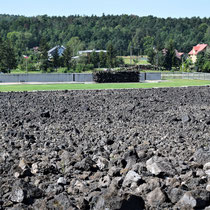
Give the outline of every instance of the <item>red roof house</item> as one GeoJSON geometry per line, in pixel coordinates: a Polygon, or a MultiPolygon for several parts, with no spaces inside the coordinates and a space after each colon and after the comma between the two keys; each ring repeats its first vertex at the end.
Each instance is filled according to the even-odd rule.
{"type": "Polygon", "coordinates": [[[207,49],[208,47],[208,45],[206,44],[196,44],[198,45],[192,47],[194,48],[188,53],[193,63],[195,63],[196,62],[198,53],[203,51],[207,49]]]}

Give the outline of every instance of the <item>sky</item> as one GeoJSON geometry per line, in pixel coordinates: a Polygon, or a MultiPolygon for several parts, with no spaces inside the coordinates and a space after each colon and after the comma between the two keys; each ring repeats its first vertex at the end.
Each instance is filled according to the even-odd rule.
{"type": "Polygon", "coordinates": [[[53,16],[66,16],[78,14],[79,15],[89,15],[87,16],[95,15],[100,16],[104,13],[106,15],[110,14],[117,15],[126,14],[131,15],[145,16],[152,15],[157,17],[161,17],[165,18],[170,17],[174,18],[199,16],[203,18],[204,17],[210,17],[210,0],[129,0],[65,0],[0,0],[0,14],[8,14],[30,16],[44,15],[53,16]]]}

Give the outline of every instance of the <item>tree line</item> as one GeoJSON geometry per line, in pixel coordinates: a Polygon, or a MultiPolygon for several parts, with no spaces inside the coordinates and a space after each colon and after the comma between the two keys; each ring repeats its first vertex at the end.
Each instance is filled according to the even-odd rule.
{"type": "Polygon", "coordinates": [[[74,38],[69,41],[62,55],[59,55],[57,47],[51,56],[49,56],[49,46],[46,40],[44,39],[41,40],[39,48],[36,51],[32,50],[27,52],[27,55],[23,55],[18,64],[18,61],[15,52],[14,48],[12,46],[10,41],[2,41],[0,38],[0,72],[6,73],[10,73],[12,69],[19,67],[19,69],[27,71],[33,71],[40,70],[43,72],[48,72],[48,73],[56,71],[59,67],[64,67],[64,72],[81,72],[89,70],[93,70],[95,68],[113,68],[124,64],[123,59],[118,57],[117,56],[116,51],[111,42],[107,47],[107,51],[100,51],[99,53],[94,50],[92,52],[85,55],[78,56],[74,57],[75,48],[77,47],[79,51],[79,45],[73,45],[80,42],[80,40],[74,38]]]}
{"type": "Polygon", "coordinates": [[[56,45],[66,45],[72,37],[77,37],[81,40],[81,44],[84,49],[106,49],[109,43],[111,42],[116,50],[118,55],[129,55],[131,47],[134,54],[146,54],[148,49],[153,45],[158,49],[163,49],[168,42],[172,39],[174,40],[175,46],[179,51],[189,52],[194,45],[202,42],[210,44],[210,18],[201,18],[197,17],[187,18],[159,18],[151,16],[143,17],[132,15],[102,15],[101,17],[95,16],[81,16],[55,17],[57,16],[50,17],[46,15],[41,16],[31,17],[8,15],[0,15],[0,34],[3,40],[9,39],[16,50],[19,56],[25,51],[35,46],[39,46],[42,39],[44,37],[48,43],[50,48],[54,47],[56,45]]]}
{"type": "MultiPolygon", "coordinates": [[[[10,63],[10,67],[3,67],[6,69],[11,69],[18,65],[24,69],[25,64],[22,55],[30,55],[30,60],[28,67],[32,69],[46,69],[46,66],[59,65],[50,63],[46,59],[46,50],[58,45],[69,46],[68,55],[75,56],[79,50],[90,49],[107,49],[111,44],[114,50],[116,55],[148,55],[151,63],[155,64],[158,60],[159,64],[169,68],[173,66],[179,65],[179,61],[174,57],[174,53],[170,50],[173,48],[179,51],[188,53],[195,44],[202,43],[210,44],[210,18],[202,18],[198,17],[186,18],[159,18],[151,16],[141,17],[134,15],[102,15],[101,17],[95,16],[85,16],[73,15],[66,17],[50,17],[46,15],[31,17],[8,15],[0,15],[0,33],[2,45],[0,49],[2,54],[1,65],[5,64],[3,57],[7,57],[5,51],[10,52],[10,58],[15,57],[10,63]],[[39,45],[39,55],[33,52],[32,48],[39,45]],[[165,47],[168,50],[163,58],[162,51],[165,47]],[[11,50],[4,50],[8,47],[11,50]],[[45,44],[45,54],[43,50],[45,44]]],[[[92,66],[109,66],[111,61],[102,61],[102,55],[91,55],[93,61],[92,66]]],[[[61,66],[67,66],[69,69],[70,63],[64,55],[61,59],[52,58],[61,66]]],[[[85,69],[90,63],[83,60],[75,68],[85,69]]],[[[122,61],[115,59],[114,64],[122,61]]]]}
{"type": "Polygon", "coordinates": [[[45,72],[49,71],[52,72],[56,70],[60,67],[65,67],[65,71],[63,72],[70,72],[68,71],[77,72],[81,72],[89,70],[93,70],[95,68],[113,68],[118,66],[124,63],[122,59],[117,57],[116,51],[111,43],[107,46],[107,50],[105,51],[101,51],[98,53],[94,50],[86,55],[76,56],[75,58],[74,54],[75,48],[76,46],[72,45],[72,40],[68,43],[62,55],[60,57],[57,48],[50,59],[48,53],[49,48],[48,45],[45,40],[42,40],[41,42],[39,51],[32,56],[29,57],[29,62],[33,65],[35,64],[33,60],[35,56],[36,58],[36,63],[40,64],[37,68],[45,72]]]}

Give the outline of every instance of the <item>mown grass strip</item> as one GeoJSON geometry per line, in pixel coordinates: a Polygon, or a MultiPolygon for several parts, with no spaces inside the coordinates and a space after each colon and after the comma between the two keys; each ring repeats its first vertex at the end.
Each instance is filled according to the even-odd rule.
{"type": "Polygon", "coordinates": [[[15,91],[41,91],[46,90],[44,91],[51,90],[80,90],[101,89],[119,89],[140,88],[149,88],[168,87],[172,87],[193,86],[203,86],[210,85],[210,81],[202,80],[190,80],[176,79],[175,79],[167,81],[163,81],[159,83],[113,83],[93,84],[22,84],[4,85],[0,85],[0,91],[2,92],[15,91]]]}

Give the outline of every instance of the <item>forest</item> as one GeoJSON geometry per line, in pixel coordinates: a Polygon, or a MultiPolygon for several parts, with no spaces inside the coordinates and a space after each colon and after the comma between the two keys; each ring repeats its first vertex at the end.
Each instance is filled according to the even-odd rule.
{"type": "Polygon", "coordinates": [[[67,46],[70,42],[74,47],[72,55],[76,55],[78,50],[91,49],[106,49],[111,43],[118,56],[128,55],[132,52],[133,55],[147,55],[151,49],[161,50],[169,44],[171,39],[173,40],[174,46],[178,51],[187,53],[191,50],[193,46],[199,43],[205,43],[210,45],[210,18],[202,18],[198,17],[186,18],[161,18],[150,16],[141,17],[134,15],[103,15],[99,17],[94,15],[90,16],[86,16],[72,15],[67,17],[51,16],[44,15],[40,16],[30,17],[2,14],[0,17],[0,34],[2,41],[7,41],[14,49],[15,54],[19,60],[25,54],[29,54],[32,48],[40,45],[43,39],[46,41],[49,49],[57,45],[62,45],[67,46]]]}
{"type": "Polygon", "coordinates": [[[30,17],[7,15],[0,15],[0,34],[3,40],[6,39],[10,39],[14,47],[18,49],[19,53],[39,45],[42,38],[44,37],[47,41],[50,47],[60,44],[65,46],[72,37],[77,37],[82,41],[84,49],[106,49],[109,42],[113,42],[114,48],[118,50],[118,55],[128,55],[130,52],[130,45],[134,48],[132,53],[136,54],[138,50],[142,53],[152,44],[159,49],[163,48],[170,39],[173,39],[177,49],[179,51],[187,52],[191,50],[192,46],[201,43],[206,43],[210,44],[210,18],[201,18],[197,17],[187,18],[166,18],[168,19],[153,17],[154,16],[141,17],[133,15],[102,15],[101,17],[95,16],[79,16],[57,17],[50,17],[46,15],[42,16],[30,17]]]}

